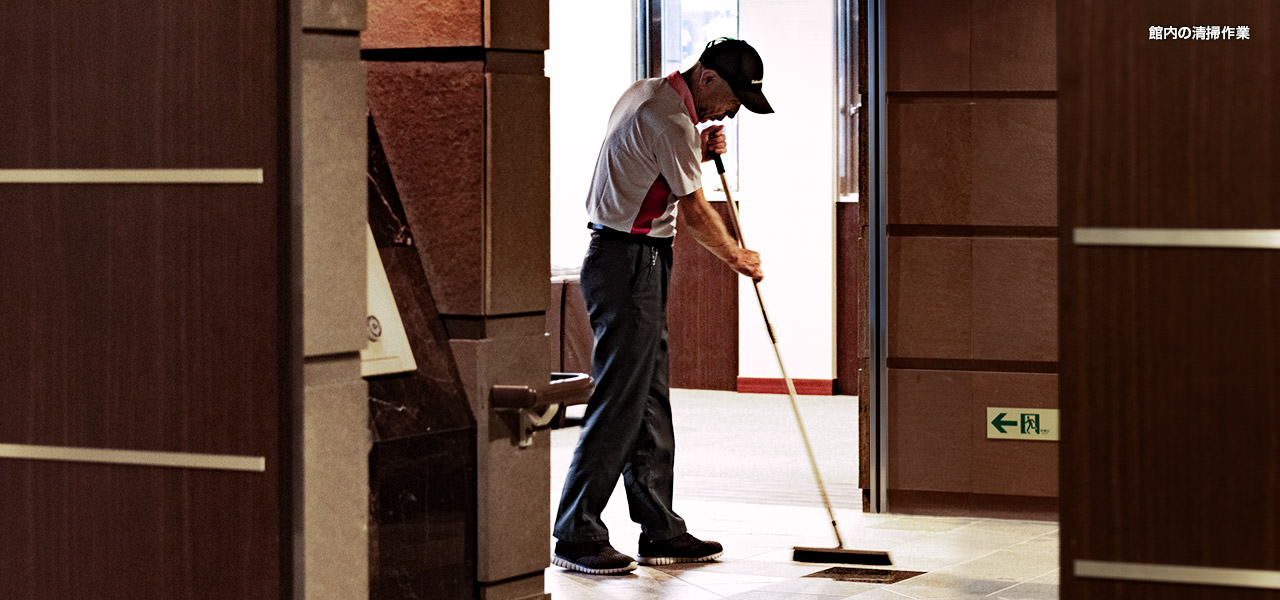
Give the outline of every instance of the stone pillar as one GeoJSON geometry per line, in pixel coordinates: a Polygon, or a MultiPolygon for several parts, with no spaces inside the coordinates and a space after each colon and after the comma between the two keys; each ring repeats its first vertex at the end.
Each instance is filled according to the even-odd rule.
{"type": "Polygon", "coordinates": [[[370,107],[403,208],[455,358],[476,424],[476,577],[480,599],[544,599],[543,574],[549,558],[549,436],[538,432],[530,447],[519,447],[514,415],[494,410],[489,402],[492,385],[538,385],[547,383],[548,341],[544,332],[549,280],[549,84],[543,73],[543,53],[548,43],[548,14],[546,1],[486,0],[439,2],[430,5],[392,0],[369,0],[370,23],[362,41],[368,63],[370,107]]]}
{"type": "Polygon", "coordinates": [[[368,596],[368,457],[370,445],[367,385],[361,376],[360,351],[366,345],[366,305],[365,74],[359,55],[358,31],[365,26],[364,0],[293,0],[290,32],[292,51],[292,197],[301,205],[305,392],[294,412],[294,471],[293,520],[294,598],[367,600],[368,596]]]}

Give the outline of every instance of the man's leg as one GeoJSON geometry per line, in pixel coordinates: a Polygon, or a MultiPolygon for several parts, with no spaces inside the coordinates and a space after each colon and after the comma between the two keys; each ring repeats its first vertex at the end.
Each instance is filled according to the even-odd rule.
{"type": "MultiPolygon", "coordinates": [[[[655,377],[655,384],[647,401],[642,427],[630,459],[624,468],[623,475],[632,520],[640,524],[645,534],[654,539],[668,539],[686,532],[685,521],[672,510],[674,477],[673,473],[675,442],[670,403],[666,388],[665,364],[657,370],[663,371],[662,377],[655,377]],[[660,378],[663,384],[660,390],[656,382],[660,378]]],[[[666,340],[661,345],[662,360],[666,359],[666,340]]]]}
{"type": "Polygon", "coordinates": [[[669,392],[667,330],[665,316],[667,283],[669,279],[672,257],[670,249],[663,249],[659,254],[662,266],[663,298],[662,334],[658,349],[654,356],[655,364],[641,430],[624,472],[624,480],[632,519],[641,525],[643,530],[639,543],[639,559],[642,564],[659,565],[688,562],[702,562],[715,560],[724,554],[722,545],[713,541],[703,541],[689,534],[684,520],[673,511],[673,499],[675,438],[669,392]]]}
{"type": "Polygon", "coordinates": [[[639,563],[650,565],[666,565],[676,563],[714,561],[724,554],[722,545],[713,541],[703,541],[689,534],[684,520],[676,514],[672,508],[674,478],[673,474],[675,445],[671,406],[667,386],[667,365],[666,336],[664,335],[659,354],[662,362],[655,369],[654,384],[647,405],[644,422],[632,456],[624,471],[624,478],[632,519],[641,524],[643,529],[639,543],[639,563]]]}
{"type": "Polygon", "coordinates": [[[661,313],[661,334],[657,349],[653,356],[653,374],[650,380],[641,427],[632,452],[622,472],[632,520],[641,525],[644,533],[652,539],[664,540],[676,537],[686,532],[685,521],[672,510],[673,499],[675,439],[669,393],[669,363],[666,315],[666,302],[672,257],[670,249],[659,249],[657,264],[660,268],[662,294],[661,313]]]}
{"type": "Polygon", "coordinates": [[[593,240],[582,269],[581,282],[596,338],[593,356],[593,376],[597,384],[587,408],[584,424],[564,486],[553,535],[563,542],[597,542],[607,540],[609,534],[600,517],[642,429],[654,373],[655,358],[662,340],[661,308],[664,294],[661,263],[650,246],[596,236],[593,240]]]}

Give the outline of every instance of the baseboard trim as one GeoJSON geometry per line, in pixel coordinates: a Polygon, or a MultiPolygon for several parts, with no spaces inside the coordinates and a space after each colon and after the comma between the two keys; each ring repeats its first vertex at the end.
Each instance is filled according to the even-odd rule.
{"type": "MultiPolygon", "coordinates": [[[[787,390],[784,380],[780,378],[759,378],[737,377],[737,391],[741,393],[753,393],[786,394],[787,390]]],[[[792,379],[797,394],[804,395],[815,395],[830,396],[835,394],[835,382],[831,379],[792,379]]]]}
{"type": "Polygon", "coordinates": [[[1057,521],[1059,513],[1059,499],[1055,497],[1042,497],[906,490],[892,490],[888,491],[889,509],[891,513],[945,516],[1057,521]]]}

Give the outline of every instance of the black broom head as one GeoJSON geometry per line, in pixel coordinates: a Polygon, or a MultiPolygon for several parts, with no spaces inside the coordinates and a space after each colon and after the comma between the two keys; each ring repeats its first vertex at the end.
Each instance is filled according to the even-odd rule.
{"type": "Polygon", "coordinates": [[[797,562],[851,564],[874,565],[889,566],[893,564],[888,552],[881,551],[859,550],[840,548],[828,548],[794,547],[793,560],[797,562]]]}

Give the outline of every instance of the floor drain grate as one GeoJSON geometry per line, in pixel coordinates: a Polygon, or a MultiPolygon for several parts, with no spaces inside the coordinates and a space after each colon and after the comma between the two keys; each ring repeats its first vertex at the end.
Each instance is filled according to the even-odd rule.
{"type": "Polygon", "coordinates": [[[834,567],[805,576],[809,578],[822,578],[836,581],[865,583],[888,584],[896,583],[925,573],[923,572],[885,569],[856,568],[844,567],[834,567]]]}

